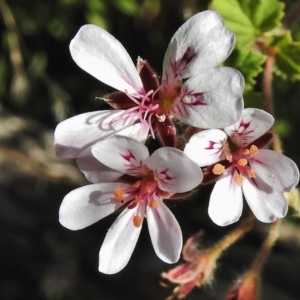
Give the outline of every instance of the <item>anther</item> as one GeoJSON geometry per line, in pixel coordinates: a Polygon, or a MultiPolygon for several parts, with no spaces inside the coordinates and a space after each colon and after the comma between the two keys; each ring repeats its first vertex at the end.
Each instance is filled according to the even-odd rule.
{"type": "Polygon", "coordinates": [[[216,164],[213,169],[212,172],[216,175],[220,175],[224,172],[225,168],[224,166],[220,164],[216,164]]]}
{"type": "Polygon", "coordinates": [[[228,160],[231,164],[232,160],[232,154],[230,152],[226,152],[226,160],[228,160]]]}
{"type": "Polygon", "coordinates": [[[153,200],[149,203],[149,207],[151,208],[155,208],[154,209],[158,208],[159,205],[157,200],[153,200]]]}
{"type": "Polygon", "coordinates": [[[139,188],[141,184],[141,181],[139,180],[135,182],[132,186],[134,188],[139,188]]]}
{"type": "Polygon", "coordinates": [[[237,165],[242,166],[246,166],[248,163],[247,159],[243,158],[241,158],[241,160],[240,158],[237,164],[237,165]]]}
{"type": "Polygon", "coordinates": [[[237,174],[234,178],[234,182],[235,181],[237,185],[241,186],[242,184],[244,179],[242,175],[241,174],[237,174]]]}
{"type": "Polygon", "coordinates": [[[255,155],[256,153],[257,155],[259,151],[257,147],[258,146],[253,145],[250,147],[250,154],[255,155]]]}
{"type": "Polygon", "coordinates": [[[247,171],[249,178],[255,178],[255,170],[254,169],[250,169],[247,171]]]}
{"type": "Polygon", "coordinates": [[[243,149],[242,155],[243,154],[245,156],[249,155],[250,154],[250,150],[247,148],[243,149]]]}
{"type": "Polygon", "coordinates": [[[117,188],[114,192],[114,194],[113,192],[115,200],[119,201],[123,201],[124,191],[122,188],[117,188]]]}
{"type": "Polygon", "coordinates": [[[135,227],[137,227],[141,226],[141,224],[143,220],[141,216],[136,215],[136,216],[133,217],[133,223],[135,227]]]}
{"type": "Polygon", "coordinates": [[[160,115],[156,114],[156,116],[158,120],[158,122],[164,122],[166,119],[166,115],[164,114],[160,115]]]}

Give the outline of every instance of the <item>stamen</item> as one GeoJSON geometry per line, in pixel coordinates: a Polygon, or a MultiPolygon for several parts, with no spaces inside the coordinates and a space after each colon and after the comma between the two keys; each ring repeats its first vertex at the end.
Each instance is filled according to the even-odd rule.
{"type": "Polygon", "coordinates": [[[136,204],[140,202],[143,202],[143,199],[139,197],[141,196],[135,196],[134,199],[134,201],[136,204]]]}
{"type": "Polygon", "coordinates": [[[249,178],[255,178],[255,170],[254,169],[250,169],[247,171],[249,178]]]}
{"type": "Polygon", "coordinates": [[[243,149],[242,155],[243,154],[245,156],[249,155],[250,154],[250,150],[247,148],[243,149]]]}
{"type": "Polygon", "coordinates": [[[247,159],[243,158],[239,159],[239,160],[237,164],[239,166],[246,166],[248,163],[247,159]]]}
{"type": "Polygon", "coordinates": [[[153,200],[149,203],[149,207],[151,208],[155,208],[154,209],[158,208],[159,205],[157,200],[153,200]]]}
{"type": "Polygon", "coordinates": [[[144,219],[140,216],[137,215],[133,217],[133,223],[135,227],[137,227],[141,226],[143,220],[144,219]]]}
{"type": "Polygon", "coordinates": [[[156,114],[156,116],[158,120],[158,122],[164,122],[166,119],[166,115],[164,114],[160,115],[156,114]]]}
{"type": "Polygon", "coordinates": [[[257,147],[258,146],[252,145],[250,148],[250,154],[254,155],[259,153],[259,151],[257,147]]]}
{"type": "Polygon", "coordinates": [[[132,186],[134,188],[139,188],[141,184],[141,181],[139,180],[135,182],[132,186]]]}
{"type": "Polygon", "coordinates": [[[113,195],[114,193],[114,197],[116,201],[121,201],[119,202],[123,201],[124,192],[123,188],[118,188],[114,191],[113,195]]]}
{"type": "Polygon", "coordinates": [[[241,174],[237,174],[234,178],[234,182],[235,181],[237,185],[241,186],[242,184],[244,179],[242,175],[241,174]]]}
{"type": "Polygon", "coordinates": [[[216,175],[220,175],[224,172],[225,168],[224,166],[220,164],[216,164],[213,169],[212,172],[216,175]]]}
{"type": "Polygon", "coordinates": [[[226,159],[227,160],[231,163],[232,161],[232,154],[229,152],[227,152],[225,153],[226,157],[225,155],[226,159]]]}

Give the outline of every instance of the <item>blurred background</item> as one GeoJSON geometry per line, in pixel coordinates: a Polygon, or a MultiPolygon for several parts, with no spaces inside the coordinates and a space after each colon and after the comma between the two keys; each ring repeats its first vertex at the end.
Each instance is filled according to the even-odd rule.
{"type": "MultiPolygon", "coordinates": [[[[106,232],[116,217],[112,215],[83,230],[74,232],[63,228],[58,221],[58,209],[63,198],[70,190],[88,183],[72,161],[56,158],[53,149],[53,132],[59,122],[76,114],[108,108],[97,97],[113,91],[79,68],[73,61],[69,52],[69,43],[81,26],[87,23],[96,24],[106,29],[122,43],[135,63],[138,56],[147,60],[160,75],[165,50],[173,34],[189,17],[198,12],[207,9],[209,0],[75,0],[0,0],[1,19],[0,23],[1,37],[0,60],[0,299],[7,300],[27,299],[72,300],[165,299],[173,289],[160,286],[160,273],[171,268],[156,257],[145,225],[133,255],[127,267],[117,275],[105,275],[98,272],[98,253],[106,232]]],[[[300,288],[300,231],[296,211],[290,211],[289,218],[285,219],[281,228],[281,236],[262,272],[262,300],[299,300],[300,288]]],[[[225,253],[219,264],[212,285],[193,291],[186,299],[222,299],[234,280],[247,269],[265,237],[269,225],[257,223],[254,229],[225,253]]],[[[299,140],[300,120],[300,82],[288,82],[275,77],[274,82],[275,109],[279,133],[282,139],[285,154],[293,159],[300,165],[300,144],[299,140]]],[[[204,230],[203,246],[211,245],[236,225],[221,228],[213,224],[207,215],[208,195],[213,187],[209,186],[202,189],[192,200],[172,202],[171,208],[182,227],[184,240],[199,230],[204,230]]],[[[262,106],[257,101],[246,95],[247,105],[262,106]]],[[[300,25],[294,27],[293,36],[300,41],[300,25]]],[[[287,12],[298,1],[285,1],[287,12]]],[[[258,78],[255,90],[261,90],[261,78],[258,78]]]]}

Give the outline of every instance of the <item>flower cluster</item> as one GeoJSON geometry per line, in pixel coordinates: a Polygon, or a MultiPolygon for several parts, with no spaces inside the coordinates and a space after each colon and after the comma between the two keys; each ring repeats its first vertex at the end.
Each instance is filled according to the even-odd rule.
{"type": "Polygon", "coordinates": [[[70,44],[71,55],[78,66],[101,81],[117,90],[101,98],[114,109],[81,114],[61,122],[55,130],[55,152],[61,158],[76,158],[78,167],[92,184],[74,190],[65,197],[60,208],[59,218],[62,225],[73,230],[81,229],[94,223],[117,210],[121,212],[107,234],[99,253],[99,271],[109,274],[116,273],[125,267],[131,256],[140,233],[144,217],[146,217],[150,235],[155,252],[164,262],[173,263],[179,259],[182,246],[182,236],[180,227],[172,213],[163,201],[188,196],[202,183],[217,182],[211,196],[208,212],[212,220],[217,224],[223,226],[236,222],[242,213],[242,192],[256,217],[263,222],[272,222],[278,218],[284,217],[287,212],[287,203],[282,193],[289,191],[298,183],[299,173],[295,163],[286,157],[266,148],[273,136],[269,131],[274,121],[271,115],[259,109],[243,109],[244,78],[237,70],[226,67],[216,67],[231,54],[235,40],[234,34],[225,28],[222,18],[215,11],[205,11],[195,15],[180,27],[171,40],[164,57],[161,82],[148,63],[139,57],[136,67],[123,46],[105,30],[93,25],[86,25],[81,28],[70,44]],[[178,136],[174,118],[199,131],[190,138],[182,151],[177,143],[178,136]],[[151,138],[158,139],[161,146],[150,155],[145,143],[151,138]]]}

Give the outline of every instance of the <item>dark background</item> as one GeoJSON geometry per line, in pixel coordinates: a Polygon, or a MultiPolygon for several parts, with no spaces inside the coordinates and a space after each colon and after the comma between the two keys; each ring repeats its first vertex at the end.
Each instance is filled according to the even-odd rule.
{"type": "MultiPolygon", "coordinates": [[[[96,97],[113,91],[79,68],[72,60],[68,49],[70,41],[83,24],[92,23],[103,26],[123,44],[135,62],[138,56],[148,60],[155,70],[160,74],[165,50],[173,34],[188,17],[207,8],[208,1],[136,0],[87,0],[46,0],[6,1],[13,16],[13,23],[1,0],[1,4],[0,101],[0,299],[9,300],[24,299],[73,300],[163,299],[171,293],[172,288],[167,289],[160,286],[160,273],[172,267],[156,258],[145,224],[133,255],[127,267],[117,275],[105,275],[98,272],[98,253],[106,232],[117,215],[113,215],[81,231],[69,231],[58,223],[58,210],[63,197],[71,190],[87,183],[76,167],[73,161],[56,158],[53,152],[53,131],[60,121],[76,114],[106,108],[96,97]]],[[[281,235],[262,272],[262,300],[290,300],[299,298],[300,288],[300,237],[299,222],[295,216],[296,212],[291,210],[281,227],[281,235]]],[[[193,291],[186,299],[223,299],[226,292],[237,277],[246,271],[265,237],[270,225],[257,222],[255,228],[225,253],[219,262],[212,285],[193,291]]],[[[276,113],[285,153],[300,164],[300,145],[298,132],[300,128],[299,82],[287,82],[275,77],[274,82],[274,93],[276,113]]],[[[193,199],[173,202],[170,206],[182,227],[185,240],[200,229],[204,230],[203,247],[211,245],[237,225],[221,228],[211,222],[207,214],[208,198],[212,185],[202,189],[193,199]]],[[[300,30],[298,24],[294,30],[295,37],[300,36],[300,30]]],[[[291,9],[293,1],[286,1],[286,10],[291,9]]],[[[258,92],[261,87],[259,77],[255,88],[258,92]]],[[[244,215],[248,212],[245,206],[244,215]]]]}

